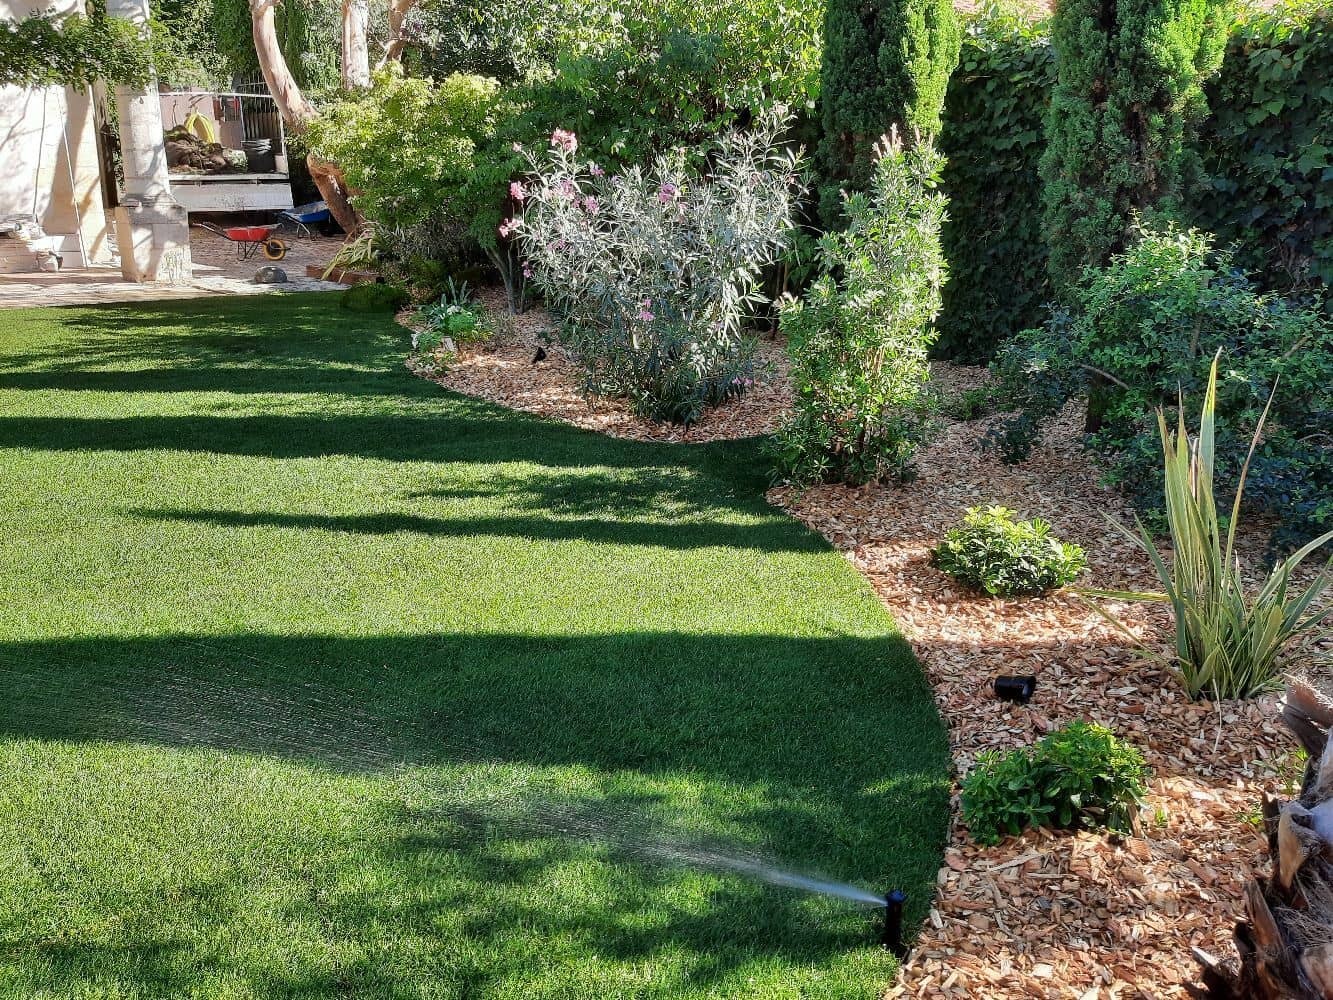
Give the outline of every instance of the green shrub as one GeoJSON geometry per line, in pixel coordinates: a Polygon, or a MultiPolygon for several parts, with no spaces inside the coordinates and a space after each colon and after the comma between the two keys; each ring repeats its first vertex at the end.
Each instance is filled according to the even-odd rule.
{"type": "Polygon", "coordinates": [[[1106,829],[1127,834],[1133,830],[1135,812],[1145,793],[1146,767],[1140,750],[1118,740],[1108,728],[1076,721],[1042,739],[1035,746],[1008,754],[984,753],[962,783],[962,813],[973,839],[990,845],[1009,835],[1017,835],[1030,826],[1063,829],[1106,829]]]}
{"type": "MultiPolygon", "coordinates": [[[[1301,593],[1291,593],[1291,577],[1305,558],[1333,539],[1333,530],[1317,537],[1274,568],[1252,597],[1234,550],[1247,469],[1242,465],[1223,543],[1223,523],[1219,517],[1213,491],[1216,433],[1215,414],[1218,397],[1218,360],[1210,368],[1197,439],[1191,441],[1181,412],[1174,436],[1167,429],[1166,417],[1159,408],[1157,418],[1164,461],[1165,499],[1171,542],[1170,566],[1140,521],[1137,533],[1119,527],[1150,556],[1165,593],[1153,594],[1095,591],[1094,596],[1169,602],[1175,622],[1175,650],[1170,661],[1192,698],[1208,696],[1215,700],[1250,697],[1275,687],[1283,671],[1300,665],[1296,657],[1283,661],[1300,639],[1332,634],[1326,626],[1333,611],[1319,607],[1319,599],[1333,581],[1327,568],[1301,593]]],[[[1255,431],[1255,441],[1262,439],[1263,417],[1255,431]]],[[[1148,647],[1149,656],[1163,659],[1148,647]]]]}
{"type": "Polygon", "coordinates": [[[466,282],[457,283],[451,278],[444,283],[444,289],[438,301],[420,308],[416,314],[424,329],[413,336],[413,347],[422,352],[430,352],[440,347],[447,338],[456,344],[477,342],[485,339],[490,332],[483,320],[483,315],[473,302],[471,290],[466,282]]]}
{"type": "Polygon", "coordinates": [[[874,172],[873,144],[896,126],[905,137],[915,131],[930,135],[938,134],[948,80],[959,58],[960,30],[951,0],[828,0],[825,16],[822,79],[823,136],[820,151],[820,211],[826,225],[833,226],[843,219],[842,193],[865,190],[874,172]]]}
{"type": "Polygon", "coordinates": [[[1043,119],[1056,72],[1047,22],[1034,23],[1024,14],[1009,13],[992,3],[964,21],[964,35],[958,67],[950,80],[939,146],[947,159],[942,182],[951,202],[943,233],[945,253],[955,277],[944,290],[937,354],[957,360],[974,363],[990,361],[999,345],[1018,331],[1040,323],[1049,294],[1046,247],[1042,231],[1042,186],[1038,167],[1044,148],[1043,119]]]}
{"type": "Polygon", "coordinates": [[[855,194],[846,199],[847,229],[825,235],[820,248],[823,273],[802,300],[788,300],[781,312],[782,329],[787,333],[795,397],[794,414],[770,443],[779,478],[798,484],[826,481],[859,483],[908,475],[915,450],[926,435],[929,379],[928,355],[946,271],[938,238],[946,201],[938,189],[940,157],[927,137],[908,149],[895,140],[882,144],[869,191],[855,194]]]}
{"type": "Polygon", "coordinates": [[[1217,405],[1217,462],[1225,476],[1237,478],[1275,378],[1279,382],[1268,428],[1253,459],[1249,497],[1252,507],[1280,519],[1274,539],[1283,545],[1298,544],[1333,525],[1333,443],[1326,432],[1333,423],[1333,325],[1316,310],[1256,291],[1227,250],[1217,250],[1208,234],[1171,227],[1147,231],[1127,252],[1115,256],[1104,271],[1089,270],[1070,312],[1056,312],[1044,328],[1024,331],[1002,351],[993,367],[999,381],[999,395],[1017,411],[993,428],[987,438],[1009,460],[1023,459],[1047,422],[1069,399],[1091,390],[1096,393],[1099,422],[1085,440],[1110,481],[1122,489],[1146,519],[1162,509],[1162,476],[1153,411],[1182,392],[1197,408],[1213,356],[1224,350],[1227,365],[1217,405]]]}
{"type": "Polygon", "coordinates": [[[1046,122],[1046,149],[1042,163],[1050,277],[1058,297],[1067,298],[1089,267],[1099,267],[1128,245],[1134,212],[1150,208],[1177,212],[1200,167],[1190,143],[1207,110],[1202,80],[1220,64],[1227,26],[1220,0],[1146,0],[1136,5],[1109,0],[1061,0],[1050,23],[1058,73],[1046,122]]]}
{"type": "MultiPolygon", "coordinates": [[[[991,414],[994,407],[992,389],[985,387],[974,387],[945,399],[942,409],[943,414],[952,419],[967,422],[975,421],[991,414]]],[[[946,289],[950,286],[946,284],[946,289]]]]}
{"type": "Polygon", "coordinates": [[[396,312],[407,306],[411,300],[410,294],[400,286],[375,283],[361,283],[350,287],[340,294],[339,303],[342,308],[357,312],[396,312]]]}
{"type": "Polygon", "coordinates": [[[1257,273],[1266,287],[1287,288],[1310,282],[1333,287],[1333,100],[1329,69],[1333,64],[1333,6],[1323,3],[1287,4],[1251,13],[1233,30],[1221,71],[1207,89],[1212,114],[1199,142],[1210,187],[1196,203],[1195,221],[1225,242],[1237,241],[1239,263],[1257,273]]]}
{"type": "Polygon", "coordinates": [[[1086,557],[1082,547],[1053,538],[1047,523],[1039,519],[1015,521],[1015,511],[1001,506],[969,508],[960,526],[949,529],[938,547],[932,551],[932,563],[944,572],[968,586],[995,596],[1039,595],[1071,583],[1086,566],[1086,557]]]}

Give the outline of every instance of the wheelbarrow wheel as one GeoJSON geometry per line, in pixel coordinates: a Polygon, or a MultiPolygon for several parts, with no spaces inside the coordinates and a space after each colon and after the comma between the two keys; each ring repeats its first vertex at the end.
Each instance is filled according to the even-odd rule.
{"type": "Polygon", "coordinates": [[[269,238],[263,242],[262,249],[265,257],[270,260],[281,260],[286,256],[287,250],[287,245],[283,240],[276,238],[269,238]]]}

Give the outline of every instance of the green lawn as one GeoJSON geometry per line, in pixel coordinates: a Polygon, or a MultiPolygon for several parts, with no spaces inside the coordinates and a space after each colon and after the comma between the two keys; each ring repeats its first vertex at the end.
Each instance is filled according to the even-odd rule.
{"type": "Polygon", "coordinates": [[[404,370],[405,334],[388,320],[341,313],[330,297],[290,296],[0,313],[0,997],[357,998],[872,997],[894,973],[865,909],[670,860],[703,851],[763,858],[879,890],[905,888],[912,920],[924,916],[946,831],[949,765],[945,737],[917,663],[867,586],[822,540],[763,502],[764,469],[754,442],[700,448],[619,442],[450,395],[404,370]]]}

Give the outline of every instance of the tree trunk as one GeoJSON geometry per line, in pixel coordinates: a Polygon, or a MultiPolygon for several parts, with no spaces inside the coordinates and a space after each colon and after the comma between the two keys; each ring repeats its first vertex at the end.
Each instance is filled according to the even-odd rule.
{"type": "MultiPolygon", "coordinates": [[[[290,71],[278,41],[274,18],[274,10],[279,0],[250,0],[252,20],[252,34],[261,70],[288,132],[298,136],[303,134],[316,111],[306,99],[290,71]]],[[[350,236],[358,233],[364,222],[348,200],[348,190],[339,166],[310,153],[306,159],[314,181],[335,219],[350,236]]]]}
{"type": "Polygon", "coordinates": [[[405,46],[404,30],[409,13],[416,7],[418,0],[390,0],[387,13],[388,23],[388,39],[384,50],[377,64],[377,68],[381,68],[390,63],[401,59],[405,46]]]}
{"type": "Polygon", "coordinates": [[[364,89],[370,85],[370,72],[367,36],[368,20],[368,0],[343,0],[341,21],[342,27],[341,63],[342,86],[347,90],[364,89]]]}
{"type": "Polygon", "coordinates": [[[1240,956],[1239,969],[1229,968],[1211,956],[1195,949],[1204,968],[1205,997],[1215,1000],[1288,1000],[1292,998],[1333,999],[1333,742],[1328,739],[1333,720],[1333,701],[1306,683],[1290,682],[1281,718],[1310,754],[1299,799],[1283,804],[1265,797],[1263,812],[1273,870],[1271,877],[1256,876],[1246,887],[1246,919],[1237,923],[1234,936],[1240,956]]]}

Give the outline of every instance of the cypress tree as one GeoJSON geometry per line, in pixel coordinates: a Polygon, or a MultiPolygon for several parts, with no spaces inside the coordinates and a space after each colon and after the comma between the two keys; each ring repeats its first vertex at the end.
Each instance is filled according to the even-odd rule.
{"type": "Polygon", "coordinates": [[[947,84],[958,59],[962,31],[950,0],[828,0],[825,17],[821,93],[824,136],[820,151],[820,210],[826,224],[832,225],[843,216],[839,190],[864,190],[872,174],[872,145],[895,124],[907,139],[915,131],[933,135],[938,133],[947,84]]]}
{"type": "Polygon", "coordinates": [[[1125,248],[1135,212],[1178,213],[1182,199],[1198,175],[1198,159],[1189,142],[1208,111],[1201,84],[1221,63],[1228,21],[1222,0],[1060,0],[1051,23],[1058,75],[1045,125],[1047,146],[1041,166],[1044,185],[1044,225],[1049,251],[1049,273],[1058,298],[1066,299],[1087,266],[1099,266],[1125,248]]]}

